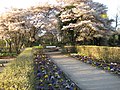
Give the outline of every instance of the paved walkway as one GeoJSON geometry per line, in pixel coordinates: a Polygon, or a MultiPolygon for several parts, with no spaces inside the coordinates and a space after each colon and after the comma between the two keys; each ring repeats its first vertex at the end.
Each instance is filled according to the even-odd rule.
{"type": "Polygon", "coordinates": [[[73,58],[69,57],[65,55],[63,55],[58,52],[51,52],[46,54],[49,54],[53,61],[68,75],[82,90],[120,90],[120,77],[116,76],[118,75],[111,74],[108,72],[103,71],[105,70],[101,70],[97,68],[82,62],[73,58]]]}

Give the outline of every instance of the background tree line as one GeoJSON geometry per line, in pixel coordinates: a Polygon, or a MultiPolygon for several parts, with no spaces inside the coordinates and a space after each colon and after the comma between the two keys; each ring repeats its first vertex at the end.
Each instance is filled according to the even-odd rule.
{"type": "Polygon", "coordinates": [[[5,46],[9,48],[9,52],[14,52],[11,50],[13,50],[18,53],[25,47],[27,47],[40,44],[47,45],[45,44],[53,45],[57,44],[58,45],[62,44],[67,45],[83,44],[98,45],[113,45],[117,42],[116,46],[117,45],[119,44],[120,36],[115,32],[113,27],[111,25],[112,20],[107,16],[107,7],[104,5],[100,3],[94,2],[91,0],[70,0],[72,1],[66,0],[56,0],[59,4],[54,6],[47,4],[43,5],[33,6],[27,9],[20,9],[12,8],[10,11],[0,15],[0,34],[1,38],[6,44],[5,46]]]}

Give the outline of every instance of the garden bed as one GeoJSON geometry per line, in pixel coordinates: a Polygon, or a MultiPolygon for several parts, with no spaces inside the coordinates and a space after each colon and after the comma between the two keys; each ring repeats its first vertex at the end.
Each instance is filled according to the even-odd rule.
{"type": "Polygon", "coordinates": [[[36,90],[80,90],[80,88],[69,78],[65,75],[63,71],[61,71],[61,70],[57,65],[52,62],[51,58],[47,57],[49,56],[42,53],[38,53],[35,55],[34,64],[35,62],[35,67],[36,83],[36,90]]]}
{"type": "Polygon", "coordinates": [[[8,59],[17,58],[14,56],[2,56],[4,57],[0,57],[0,59],[8,59]]]}
{"type": "Polygon", "coordinates": [[[5,59],[16,58],[17,56],[17,54],[15,53],[9,53],[3,52],[1,53],[0,54],[0,59],[5,59]]]}
{"type": "Polygon", "coordinates": [[[93,65],[91,66],[97,67],[106,71],[108,71],[112,73],[117,74],[119,77],[120,75],[120,63],[116,62],[112,62],[103,60],[94,59],[90,57],[81,55],[79,54],[70,54],[71,57],[76,58],[76,59],[88,64],[93,65]]]}
{"type": "Polygon", "coordinates": [[[77,52],[82,55],[88,56],[101,60],[99,59],[104,60],[110,62],[116,62],[120,63],[120,47],[115,47],[101,46],[76,46],[77,52]]]}
{"type": "Polygon", "coordinates": [[[92,57],[94,59],[103,60],[111,62],[115,62],[120,63],[120,47],[115,47],[101,46],[91,46],[87,45],[89,46],[85,45],[87,46],[65,46],[64,48],[64,52],[69,53],[74,53],[75,52],[81,55],[86,56],[92,57]]]}

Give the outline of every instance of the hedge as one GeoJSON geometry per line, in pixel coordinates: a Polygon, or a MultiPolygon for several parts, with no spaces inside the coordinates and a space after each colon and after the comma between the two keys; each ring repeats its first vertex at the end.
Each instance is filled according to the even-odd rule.
{"type": "Polygon", "coordinates": [[[34,90],[34,80],[35,76],[34,75],[34,70],[33,72],[34,68],[33,59],[32,48],[26,48],[19,56],[4,69],[2,73],[0,73],[0,90],[34,90]]]}
{"type": "Polygon", "coordinates": [[[91,56],[97,59],[100,59],[115,62],[113,61],[118,62],[120,62],[120,47],[115,47],[101,46],[77,46],[76,49],[77,47],[77,52],[80,54],[85,54],[83,55],[91,56]]]}
{"type": "Polygon", "coordinates": [[[90,56],[97,59],[100,59],[108,61],[116,62],[120,62],[120,47],[115,47],[101,46],[74,46],[76,47],[70,46],[65,46],[66,50],[71,49],[69,50],[73,50],[70,48],[75,48],[77,52],[78,53],[85,56],[90,56]]]}
{"type": "Polygon", "coordinates": [[[76,47],[74,46],[64,46],[63,51],[61,52],[66,53],[76,53],[77,51],[76,52],[76,47]]]}

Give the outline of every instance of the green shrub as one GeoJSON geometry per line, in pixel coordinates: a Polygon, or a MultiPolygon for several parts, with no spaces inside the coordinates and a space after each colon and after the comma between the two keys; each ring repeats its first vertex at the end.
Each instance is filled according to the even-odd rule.
{"type": "Polygon", "coordinates": [[[34,68],[33,59],[32,48],[28,48],[24,50],[17,58],[6,67],[0,75],[0,90],[34,90],[34,70],[33,72],[34,68]]]}
{"type": "Polygon", "coordinates": [[[0,53],[0,57],[11,56],[15,56],[13,57],[17,56],[17,53],[12,53],[6,52],[2,53],[4,52],[0,53]]]}
{"type": "Polygon", "coordinates": [[[76,51],[76,47],[74,46],[64,46],[63,51],[65,53],[75,53],[76,51]]]}
{"type": "Polygon", "coordinates": [[[77,52],[80,54],[88,56],[92,56],[93,58],[105,60],[115,62],[113,61],[117,62],[120,62],[120,47],[115,47],[101,46],[76,46],[77,52]]]}
{"type": "Polygon", "coordinates": [[[79,53],[80,55],[94,57],[92,58],[100,59],[108,61],[116,62],[120,62],[120,47],[115,47],[101,46],[90,46],[84,45],[86,46],[82,45],[84,46],[64,46],[64,50],[65,54],[66,52],[70,53],[74,53],[75,51],[79,53]]]}
{"type": "Polygon", "coordinates": [[[32,52],[34,54],[38,53],[42,53],[44,51],[42,49],[44,48],[41,46],[34,46],[32,52]]]}
{"type": "Polygon", "coordinates": [[[39,49],[43,48],[43,46],[34,46],[33,48],[39,49]]]}

